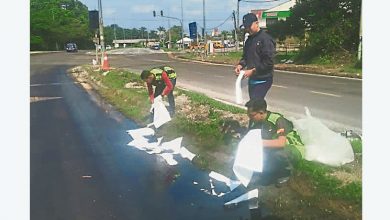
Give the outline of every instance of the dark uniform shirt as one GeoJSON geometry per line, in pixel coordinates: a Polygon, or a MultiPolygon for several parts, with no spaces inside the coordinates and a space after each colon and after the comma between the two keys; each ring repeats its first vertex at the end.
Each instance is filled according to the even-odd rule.
{"type": "MultiPolygon", "coordinates": [[[[249,129],[262,129],[262,138],[266,140],[276,139],[280,136],[286,136],[289,132],[293,131],[293,126],[292,122],[286,119],[282,116],[277,119],[275,124],[274,124],[268,120],[270,116],[271,112],[267,111],[268,112],[266,120],[259,122],[253,122],[249,125],[249,129]]],[[[274,114],[278,114],[276,113],[271,113],[274,114]]]]}
{"type": "Polygon", "coordinates": [[[274,61],[273,61],[276,51],[276,44],[272,37],[263,30],[261,30],[254,34],[249,36],[245,43],[244,48],[243,56],[239,63],[242,67],[249,69],[256,68],[256,72],[249,78],[252,80],[257,80],[268,79],[273,77],[274,67],[274,61]]]}

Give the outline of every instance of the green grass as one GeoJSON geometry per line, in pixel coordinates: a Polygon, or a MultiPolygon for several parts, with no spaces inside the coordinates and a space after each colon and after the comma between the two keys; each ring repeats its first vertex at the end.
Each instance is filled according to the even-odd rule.
{"type": "Polygon", "coordinates": [[[284,52],[278,52],[275,57],[275,64],[279,63],[283,63],[288,60],[295,60],[296,55],[297,57],[297,52],[288,52],[287,54],[284,52]],[[281,61],[284,60],[284,62],[281,61]]]}
{"type": "Polygon", "coordinates": [[[206,96],[199,93],[181,90],[180,90],[179,94],[181,93],[186,95],[186,96],[190,97],[191,101],[192,101],[196,104],[206,105],[219,110],[228,111],[234,113],[245,113],[247,112],[243,109],[230,105],[222,103],[206,96]]]}
{"type": "Polygon", "coordinates": [[[362,153],[362,141],[360,140],[352,140],[351,143],[354,153],[362,153]]]}
{"type": "Polygon", "coordinates": [[[295,166],[296,172],[300,172],[308,176],[309,176],[317,190],[322,194],[330,198],[337,198],[347,200],[352,202],[358,205],[361,204],[362,198],[362,182],[354,182],[344,185],[343,185],[341,181],[327,174],[333,170],[333,168],[314,162],[304,160],[300,160],[295,166]]]}

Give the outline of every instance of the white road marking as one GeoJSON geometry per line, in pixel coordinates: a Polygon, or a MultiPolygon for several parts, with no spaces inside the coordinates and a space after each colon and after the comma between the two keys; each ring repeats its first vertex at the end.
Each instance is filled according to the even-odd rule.
{"type": "Polygon", "coordinates": [[[225,76],[218,75],[214,75],[214,77],[223,78],[225,78],[225,76]]]}
{"type": "Polygon", "coordinates": [[[282,70],[275,69],[275,71],[287,73],[290,73],[300,75],[307,75],[320,77],[337,78],[349,79],[350,80],[362,81],[362,79],[358,78],[353,78],[345,76],[338,76],[326,75],[310,73],[305,73],[292,71],[282,70]]]}
{"type": "Polygon", "coordinates": [[[277,85],[273,84],[272,87],[283,88],[287,88],[289,87],[277,85]]]}
{"type": "Polygon", "coordinates": [[[61,99],[64,97],[30,97],[30,103],[32,102],[36,102],[48,100],[61,99]]]}
{"type": "Polygon", "coordinates": [[[45,86],[59,85],[70,84],[78,83],[80,82],[76,82],[72,83],[53,83],[39,84],[31,84],[30,87],[45,86]]]}
{"type": "Polygon", "coordinates": [[[342,96],[338,95],[329,93],[325,93],[316,91],[311,91],[309,92],[322,95],[333,96],[331,97],[336,97],[340,98],[342,96]]]}

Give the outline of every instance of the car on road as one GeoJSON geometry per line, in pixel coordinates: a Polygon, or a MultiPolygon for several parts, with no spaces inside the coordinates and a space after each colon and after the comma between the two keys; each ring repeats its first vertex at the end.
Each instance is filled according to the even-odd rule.
{"type": "Polygon", "coordinates": [[[67,43],[65,47],[66,51],[69,52],[76,52],[78,51],[76,43],[67,43]]]}
{"type": "Polygon", "coordinates": [[[149,48],[155,50],[160,50],[160,46],[156,44],[157,45],[153,45],[149,48]]]}
{"type": "Polygon", "coordinates": [[[106,50],[111,50],[113,48],[109,45],[107,45],[106,48],[106,50]]]}

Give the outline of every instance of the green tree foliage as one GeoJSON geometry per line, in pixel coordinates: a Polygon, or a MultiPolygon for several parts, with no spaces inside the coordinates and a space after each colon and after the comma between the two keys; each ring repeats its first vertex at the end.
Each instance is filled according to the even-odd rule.
{"type": "Polygon", "coordinates": [[[285,21],[280,21],[269,27],[269,31],[272,35],[280,40],[284,39],[288,36],[296,36],[302,40],[304,48],[303,52],[313,57],[327,55],[341,52],[346,53],[356,53],[358,48],[359,40],[359,35],[361,8],[361,0],[298,0],[297,3],[291,10],[292,15],[285,21]]]}
{"type": "Polygon", "coordinates": [[[113,40],[118,39],[116,40],[129,39],[140,39],[147,38],[149,32],[149,38],[152,39],[159,39],[159,37],[156,30],[152,30],[148,31],[146,27],[142,27],[139,29],[134,28],[130,29],[123,28],[116,24],[112,24],[112,25],[104,27],[105,44],[108,45],[112,45],[113,41],[113,40]]]}
{"type": "Polygon", "coordinates": [[[175,42],[179,41],[181,38],[181,26],[174,25],[174,26],[170,28],[171,36],[172,41],[175,42]]]}
{"type": "Polygon", "coordinates": [[[30,50],[53,50],[58,49],[62,50],[67,42],[74,42],[78,44],[79,48],[86,48],[92,44],[91,38],[91,34],[88,29],[88,8],[80,2],[76,0],[31,0],[30,5],[30,50]]]}

